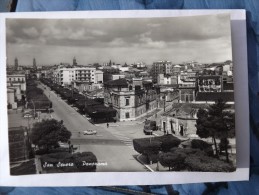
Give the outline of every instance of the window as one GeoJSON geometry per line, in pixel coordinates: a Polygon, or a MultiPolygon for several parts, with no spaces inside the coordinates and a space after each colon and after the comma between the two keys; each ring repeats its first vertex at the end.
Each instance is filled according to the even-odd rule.
{"type": "Polygon", "coordinates": [[[129,112],[126,112],[125,114],[125,118],[130,118],[129,112]]]}
{"type": "Polygon", "coordinates": [[[129,104],[129,98],[124,99],[126,100],[126,104],[124,105],[128,106],[129,104]]]}

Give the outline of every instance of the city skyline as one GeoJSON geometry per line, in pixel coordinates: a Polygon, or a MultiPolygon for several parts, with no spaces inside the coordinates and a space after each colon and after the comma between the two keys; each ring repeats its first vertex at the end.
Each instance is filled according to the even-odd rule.
{"type": "Polygon", "coordinates": [[[65,62],[72,63],[73,56],[76,56],[77,62],[83,65],[92,64],[96,62],[102,64],[111,60],[121,64],[125,63],[129,64],[142,61],[149,65],[156,61],[167,60],[175,64],[187,61],[197,61],[200,63],[206,63],[221,62],[232,59],[230,26],[229,21],[229,15],[225,14],[216,15],[168,18],[100,19],[8,19],[6,24],[7,26],[7,63],[13,65],[15,57],[18,57],[20,65],[31,65],[33,57],[37,59],[37,64],[49,65],[58,64],[65,62]]]}

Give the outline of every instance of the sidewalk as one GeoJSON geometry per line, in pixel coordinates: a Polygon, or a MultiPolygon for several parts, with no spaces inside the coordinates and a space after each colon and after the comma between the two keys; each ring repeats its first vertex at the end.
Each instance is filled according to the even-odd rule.
{"type": "MultiPolygon", "coordinates": [[[[163,113],[164,113],[164,109],[162,108],[158,108],[140,117],[135,120],[131,121],[119,121],[115,123],[109,123],[109,127],[127,126],[132,126],[141,124],[145,124],[144,123],[146,119],[150,120],[154,120],[158,123],[157,124],[160,122],[160,118],[163,113]]],[[[165,108],[166,112],[171,109],[173,102],[171,102],[165,106],[167,107],[165,108]]],[[[107,123],[101,123],[99,124],[95,124],[95,126],[99,126],[106,127],[107,125],[107,123]]]]}
{"type": "Polygon", "coordinates": [[[142,155],[142,154],[139,155],[135,158],[142,164],[150,171],[153,172],[164,171],[168,171],[168,167],[163,167],[159,162],[155,163],[149,164],[149,162],[147,162],[147,157],[142,155]]]}

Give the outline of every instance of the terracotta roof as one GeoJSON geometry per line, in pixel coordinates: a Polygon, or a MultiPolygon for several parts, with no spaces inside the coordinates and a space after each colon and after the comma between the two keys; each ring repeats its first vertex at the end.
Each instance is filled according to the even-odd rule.
{"type": "Polygon", "coordinates": [[[194,118],[189,116],[196,114],[197,111],[201,108],[201,109],[205,109],[208,108],[208,105],[206,104],[186,103],[176,103],[174,104],[173,105],[171,110],[170,110],[166,113],[163,115],[169,116],[189,118],[194,118]]]}

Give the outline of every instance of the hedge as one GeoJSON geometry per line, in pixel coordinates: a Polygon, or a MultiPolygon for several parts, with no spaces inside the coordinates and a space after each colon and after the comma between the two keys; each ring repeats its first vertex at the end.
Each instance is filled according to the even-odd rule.
{"type": "Polygon", "coordinates": [[[170,151],[171,148],[178,147],[178,146],[181,142],[180,139],[177,138],[172,135],[163,135],[165,136],[160,136],[158,137],[134,139],[133,142],[134,149],[139,153],[147,156],[149,160],[150,160],[153,162],[157,162],[158,158],[158,155],[159,151],[167,152],[170,151]]]}
{"type": "Polygon", "coordinates": [[[166,152],[170,151],[171,148],[178,147],[180,145],[181,141],[181,140],[174,136],[169,134],[170,135],[165,135],[157,137],[155,137],[155,141],[156,140],[162,143],[161,146],[161,151],[166,152]]]}
{"type": "Polygon", "coordinates": [[[198,153],[188,155],[186,158],[184,163],[188,166],[190,171],[212,172],[232,172],[236,170],[236,169],[233,165],[217,159],[212,157],[207,156],[205,152],[196,152],[198,153]]]}
{"type": "Polygon", "coordinates": [[[180,171],[185,169],[186,167],[184,163],[184,161],[187,156],[187,154],[183,153],[176,153],[168,152],[166,153],[161,153],[159,156],[159,161],[162,166],[170,168],[169,169],[170,172],[171,168],[172,168],[173,171],[180,171]]]}
{"type": "Polygon", "coordinates": [[[212,144],[210,144],[202,140],[197,139],[193,139],[191,142],[191,147],[195,149],[199,149],[203,151],[210,156],[213,156],[214,152],[212,146],[212,144]]]}
{"type": "Polygon", "coordinates": [[[158,154],[161,147],[161,142],[157,141],[152,138],[142,138],[138,139],[133,139],[133,145],[135,150],[139,153],[144,155],[157,154],[158,154]]]}

